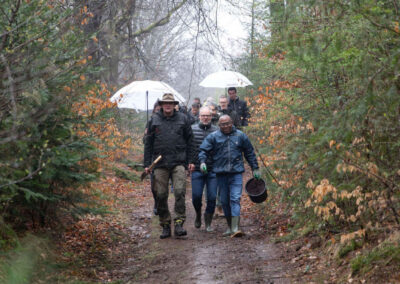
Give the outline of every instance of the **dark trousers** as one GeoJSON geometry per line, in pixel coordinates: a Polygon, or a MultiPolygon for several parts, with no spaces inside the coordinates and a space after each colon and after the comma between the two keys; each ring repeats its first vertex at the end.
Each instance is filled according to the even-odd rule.
{"type": "Polygon", "coordinates": [[[168,207],[169,185],[169,179],[171,175],[174,191],[175,201],[174,212],[175,214],[174,221],[180,220],[185,222],[185,209],[186,181],[186,171],[184,166],[176,166],[172,169],[162,168],[158,168],[154,170],[154,187],[157,197],[157,211],[159,215],[159,220],[161,226],[171,223],[171,215],[168,207]]]}

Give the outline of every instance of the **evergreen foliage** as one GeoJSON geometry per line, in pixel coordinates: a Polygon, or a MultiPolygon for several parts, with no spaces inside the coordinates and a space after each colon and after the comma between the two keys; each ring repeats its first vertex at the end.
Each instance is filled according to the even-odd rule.
{"type": "Polygon", "coordinates": [[[48,219],[53,219],[62,208],[82,212],[82,203],[88,200],[84,193],[79,190],[80,186],[96,178],[96,163],[92,160],[97,150],[89,144],[89,140],[77,136],[74,129],[77,124],[82,122],[79,115],[71,111],[72,103],[81,96],[84,89],[80,81],[85,80],[85,75],[90,72],[82,61],[82,56],[86,56],[84,50],[88,36],[75,27],[79,13],[66,4],[58,4],[54,2],[44,3],[38,0],[26,1],[14,1],[0,0],[0,4],[3,12],[0,16],[0,30],[4,31],[0,36],[0,73],[2,74],[0,104],[0,205],[2,217],[15,225],[44,225],[48,219]]]}
{"type": "Polygon", "coordinates": [[[400,78],[399,74],[400,42],[398,1],[271,1],[268,14],[263,14],[264,29],[255,37],[257,55],[249,71],[247,63],[242,65],[255,86],[262,86],[253,95],[253,123],[249,131],[258,143],[259,151],[270,158],[267,162],[280,181],[280,188],[274,187],[293,208],[298,219],[318,218],[324,227],[334,231],[359,232],[351,236],[362,236],[365,228],[380,226],[382,222],[399,223],[400,146],[400,78]],[[323,190],[322,200],[313,199],[317,190],[323,190]]]}

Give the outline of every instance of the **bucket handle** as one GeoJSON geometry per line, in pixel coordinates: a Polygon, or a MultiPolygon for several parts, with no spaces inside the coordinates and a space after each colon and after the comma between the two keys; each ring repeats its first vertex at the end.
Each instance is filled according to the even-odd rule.
{"type": "Polygon", "coordinates": [[[274,180],[280,189],[284,190],[280,185],[278,181],[266,165],[263,159],[262,158],[262,157],[256,146],[253,145],[254,148],[258,156],[259,156],[262,163],[265,168],[269,174],[274,180]]]}

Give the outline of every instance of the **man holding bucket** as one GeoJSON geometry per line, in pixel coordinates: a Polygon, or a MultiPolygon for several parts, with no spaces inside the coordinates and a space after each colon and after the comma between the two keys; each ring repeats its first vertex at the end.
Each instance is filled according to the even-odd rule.
{"type": "Polygon", "coordinates": [[[260,173],[256,156],[252,145],[247,135],[234,127],[230,115],[222,115],[219,120],[219,125],[220,129],[208,135],[200,146],[199,158],[201,171],[207,172],[207,157],[213,158],[213,170],[216,174],[221,196],[221,202],[227,222],[228,228],[224,235],[231,235],[238,238],[244,234],[239,230],[240,216],[240,202],[242,191],[242,174],[245,170],[243,160],[243,154],[253,171],[253,175],[256,179],[260,179],[260,173]]]}

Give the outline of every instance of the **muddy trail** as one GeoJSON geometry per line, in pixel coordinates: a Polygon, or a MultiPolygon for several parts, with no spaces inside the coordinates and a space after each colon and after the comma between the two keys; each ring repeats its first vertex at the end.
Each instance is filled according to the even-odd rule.
{"type": "MultiPolygon", "coordinates": [[[[241,238],[233,238],[221,236],[227,227],[224,216],[215,217],[212,224],[214,232],[205,232],[204,220],[200,229],[194,227],[195,212],[191,203],[191,197],[190,182],[187,183],[186,206],[187,219],[184,226],[188,233],[185,237],[177,238],[173,236],[162,241],[159,237],[162,228],[158,225],[158,217],[153,215],[152,210],[153,201],[147,180],[143,185],[136,189],[142,198],[138,206],[126,206],[125,211],[134,245],[126,248],[124,261],[114,268],[112,278],[117,279],[124,283],[293,283],[294,277],[290,275],[292,271],[288,251],[283,244],[272,244],[266,231],[257,220],[252,203],[243,191],[242,202],[241,228],[245,232],[245,236],[241,238]]],[[[169,208],[173,210],[174,198],[172,192],[169,197],[169,208]]]]}

